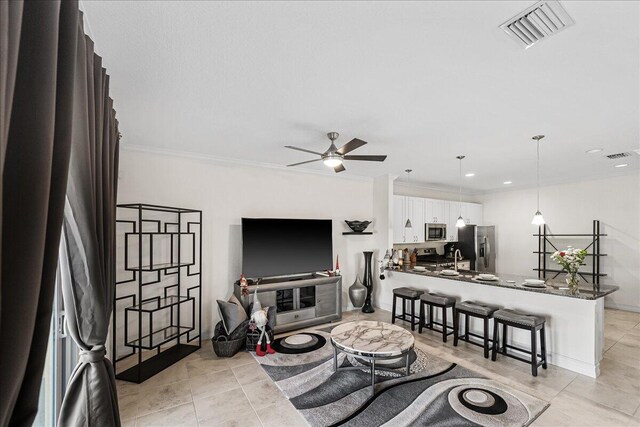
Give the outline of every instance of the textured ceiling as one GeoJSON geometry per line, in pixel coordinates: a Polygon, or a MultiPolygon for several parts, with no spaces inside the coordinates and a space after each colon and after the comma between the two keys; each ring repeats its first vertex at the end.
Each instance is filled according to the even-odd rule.
{"type": "MultiPolygon", "coordinates": [[[[503,181],[513,181],[513,187],[535,184],[535,144],[529,139],[538,132],[548,135],[542,144],[542,183],[624,173],[640,168],[639,154],[623,161],[630,167],[617,169],[603,154],[639,149],[640,48],[639,35],[640,10],[638,2],[562,2],[577,24],[525,51],[497,27],[534,2],[196,2],[142,1],[112,2],[83,2],[91,34],[111,76],[111,87],[125,144],[278,165],[311,159],[306,154],[285,149],[283,145],[295,145],[316,151],[327,149],[326,131],[340,131],[339,145],[356,136],[370,143],[356,154],[389,154],[384,164],[349,162],[345,175],[376,176],[412,168],[411,181],[446,186],[458,186],[458,166],[455,155],[466,154],[464,169],[477,174],[463,181],[468,191],[488,191],[504,188],[503,181]],[[586,155],[586,149],[603,148],[602,154],[586,155]]],[[[320,162],[300,168],[327,169],[320,162]]]]}

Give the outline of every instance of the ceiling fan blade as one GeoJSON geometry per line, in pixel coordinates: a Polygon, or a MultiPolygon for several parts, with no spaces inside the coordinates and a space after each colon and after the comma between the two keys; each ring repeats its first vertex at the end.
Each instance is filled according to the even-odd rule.
{"type": "Polygon", "coordinates": [[[362,146],[367,144],[368,143],[357,138],[354,138],[336,151],[340,154],[344,155],[362,146]]]}
{"type": "Polygon", "coordinates": [[[346,170],[343,164],[341,164],[339,165],[334,167],[334,171],[337,173],[341,172],[346,170]]]}
{"type": "Polygon", "coordinates": [[[322,160],[321,158],[319,159],[317,159],[306,161],[296,163],[287,165],[288,167],[301,165],[304,164],[320,161],[322,160]]]}
{"type": "Polygon", "coordinates": [[[348,156],[344,156],[344,160],[368,161],[374,161],[381,162],[385,160],[387,156],[385,155],[346,155],[348,156]]]}
{"type": "Polygon", "coordinates": [[[321,153],[305,149],[292,146],[285,146],[285,148],[287,148],[295,150],[309,153],[319,155],[321,156],[323,154],[321,153]]]}

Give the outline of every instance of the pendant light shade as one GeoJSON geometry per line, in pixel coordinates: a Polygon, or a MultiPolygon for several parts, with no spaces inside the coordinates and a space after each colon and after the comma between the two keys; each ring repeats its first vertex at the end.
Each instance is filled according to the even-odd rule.
{"type": "MultiPolygon", "coordinates": [[[[407,204],[407,219],[405,223],[405,229],[412,228],[412,224],[410,219],[409,216],[408,201],[407,204]]],[[[405,170],[405,171],[407,174],[407,181],[409,184],[410,178],[410,173],[413,171],[410,169],[405,170]]]]}
{"type": "Polygon", "coordinates": [[[536,141],[537,147],[536,173],[537,183],[537,209],[532,220],[531,224],[533,225],[540,226],[545,224],[545,221],[540,210],[540,140],[544,138],[544,135],[536,135],[531,138],[536,141]]]}
{"type": "Polygon", "coordinates": [[[531,224],[534,225],[540,226],[545,224],[545,221],[540,211],[536,211],[532,220],[531,224]]]}
{"type": "Polygon", "coordinates": [[[462,204],[461,200],[462,192],[461,194],[462,178],[462,161],[465,157],[464,155],[460,155],[456,157],[459,161],[459,216],[456,223],[456,227],[458,228],[462,228],[466,226],[466,224],[461,214],[461,210],[462,204]]]}

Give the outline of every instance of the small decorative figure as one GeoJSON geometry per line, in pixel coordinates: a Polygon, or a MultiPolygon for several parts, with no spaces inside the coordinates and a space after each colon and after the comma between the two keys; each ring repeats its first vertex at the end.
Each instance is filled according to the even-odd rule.
{"type": "Polygon", "coordinates": [[[339,261],[339,257],[337,254],[336,259],[336,263],[335,272],[335,276],[340,276],[340,268],[339,261]]]}
{"type": "Polygon", "coordinates": [[[262,357],[266,355],[266,353],[274,354],[275,350],[272,349],[269,336],[266,332],[268,321],[267,315],[268,311],[268,307],[263,309],[257,297],[257,286],[254,292],[253,305],[251,315],[251,322],[254,323],[258,330],[260,330],[260,336],[256,346],[256,356],[262,357]],[[266,352],[262,350],[261,346],[264,338],[266,338],[266,352]]]}
{"type": "Polygon", "coordinates": [[[248,296],[249,294],[248,285],[247,280],[244,274],[241,274],[240,278],[241,296],[248,296]]]}

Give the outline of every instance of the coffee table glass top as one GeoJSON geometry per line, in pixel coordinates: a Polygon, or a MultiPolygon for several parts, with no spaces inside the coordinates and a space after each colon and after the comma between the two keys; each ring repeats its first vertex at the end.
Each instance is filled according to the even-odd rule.
{"type": "Polygon", "coordinates": [[[412,334],[406,330],[398,326],[383,322],[371,321],[357,321],[355,322],[350,322],[339,325],[331,331],[331,337],[332,341],[337,347],[350,353],[381,356],[398,356],[404,354],[414,346],[414,338],[412,334]]]}

